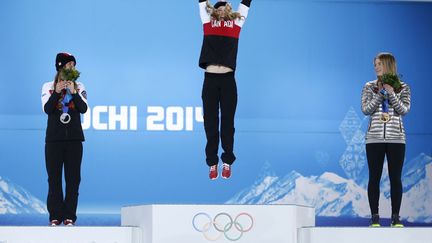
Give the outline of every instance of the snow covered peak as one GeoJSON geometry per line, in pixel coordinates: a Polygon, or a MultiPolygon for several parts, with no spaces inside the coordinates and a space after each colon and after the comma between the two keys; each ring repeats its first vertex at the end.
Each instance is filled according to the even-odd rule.
{"type": "Polygon", "coordinates": [[[336,184],[347,183],[348,181],[347,179],[343,178],[338,175],[334,173],[328,172],[324,172],[319,178],[319,179],[328,181],[332,182],[336,184]]]}
{"type": "MultiPolygon", "coordinates": [[[[367,189],[352,179],[346,179],[337,174],[330,172],[326,172],[319,176],[303,176],[296,171],[292,171],[281,178],[275,175],[259,177],[252,185],[238,193],[226,202],[230,204],[293,204],[314,206],[317,216],[350,217],[370,217],[370,212],[367,193],[367,189]]],[[[428,223],[432,222],[432,205],[428,202],[432,202],[432,165],[431,157],[422,154],[407,163],[408,167],[403,176],[404,192],[401,213],[402,218],[412,222],[424,222],[428,223]]],[[[391,208],[389,196],[389,186],[388,175],[384,172],[380,201],[380,213],[385,216],[390,216],[390,212],[391,208]]],[[[367,181],[367,177],[362,179],[367,181]]]]}
{"type": "Polygon", "coordinates": [[[9,180],[0,177],[0,214],[7,214],[30,213],[47,213],[45,204],[38,199],[32,195],[26,190],[18,185],[15,184],[9,180]]]}

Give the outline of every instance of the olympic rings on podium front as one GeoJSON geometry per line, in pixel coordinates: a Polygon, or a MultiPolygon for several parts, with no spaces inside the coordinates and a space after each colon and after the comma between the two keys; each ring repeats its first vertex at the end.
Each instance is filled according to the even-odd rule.
{"type": "Polygon", "coordinates": [[[203,212],[199,212],[193,217],[192,221],[192,225],[195,230],[203,234],[206,239],[210,241],[215,241],[219,239],[223,236],[228,240],[232,241],[236,241],[242,238],[244,233],[249,232],[253,228],[254,224],[254,220],[252,216],[248,213],[244,212],[240,213],[236,216],[234,218],[229,214],[225,212],[218,213],[217,215],[212,218],[208,213],[203,212]],[[213,227],[218,232],[215,236],[211,237],[209,233],[213,227]],[[206,222],[204,223],[201,222],[200,225],[197,225],[197,219],[204,217],[206,222]],[[243,225],[239,222],[245,223],[243,218],[247,218],[249,222],[245,225],[243,225]],[[237,236],[234,236],[230,233],[234,231],[234,230],[238,232],[237,236]],[[242,218],[242,220],[239,219],[242,218]]]}

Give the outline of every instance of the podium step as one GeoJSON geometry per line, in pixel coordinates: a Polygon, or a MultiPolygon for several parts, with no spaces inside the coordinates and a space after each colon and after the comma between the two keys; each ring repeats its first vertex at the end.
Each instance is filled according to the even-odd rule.
{"type": "Polygon", "coordinates": [[[398,228],[382,227],[378,228],[360,227],[308,227],[298,229],[298,243],[366,243],[423,243],[432,242],[432,228],[428,227],[412,227],[398,228]]]}
{"type": "Polygon", "coordinates": [[[38,227],[22,226],[19,227],[15,226],[2,226],[0,229],[0,243],[131,243],[140,242],[141,234],[141,230],[136,227],[95,227],[65,226],[51,227],[47,226],[43,227],[39,226],[38,227]]]}
{"type": "Polygon", "coordinates": [[[306,226],[315,226],[315,213],[314,208],[295,205],[224,205],[147,205],[123,207],[121,221],[123,226],[133,226],[142,228],[142,243],[184,243],[226,242],[247,243],[296,243],[297,239],[297,229],[306,226]]]}

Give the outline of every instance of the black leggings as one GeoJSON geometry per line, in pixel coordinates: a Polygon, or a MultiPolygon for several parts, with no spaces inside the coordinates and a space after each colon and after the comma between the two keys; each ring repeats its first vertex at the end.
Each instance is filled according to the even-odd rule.
{"type": "Polygon", "coordinates": [[[50,216],[49,215],[50,220],[59,220],[70,219],[74,221],[76,220],[76,212],[78,200],[78,191],[81,178],[80,174],[83,149],[81,141],[65,141],[63,142],[50,142],[46,143],[45,148],[46,170],[47,168],[49,188],[47,200],[47,206],[50,216]],[[66,193],[65,198],[63,198],[62,177],[63,166],[64,166],[66,189],[66,193]]]}
{"type": "Polygon", "coordinates": [[[403,190],[402,186],[401,177],[402,170],[405,154],[405,144],[397,143],[372,143],[370,144],[366,144],[366,149],[369,171],[368,196],[370,208],[372,214],[378,214],[380,190],[380,181],[382,173],[385,155],[387,158],[389,175],[391,190],[391,196],[392,214],[396,214],[399,215],[401,204],[403,190]]]}
{"type": "Polygon", "coordinates": [[[233,72],[229,72],[231,73],[219,74],[205,73],[205,78],[202,91],[203,108],[204,118],[204,125],[207,141],[205,150],[206,154],[206,161],[208,166],[216,165],[218,161],[219,133],[219,110],[220,108],[221,118],[220,134],[222,145],[224,151],[221,156],[222,161],[228,164],[232,164],[236,158],[233,152],[234,136],[235,129],[234,126],[234,119],[237,103],[237,87],[233,72]]]}

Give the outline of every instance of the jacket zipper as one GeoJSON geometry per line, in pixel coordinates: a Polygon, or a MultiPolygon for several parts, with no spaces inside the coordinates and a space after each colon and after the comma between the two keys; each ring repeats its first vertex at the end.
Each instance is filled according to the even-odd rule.
{"type": "Polygon", "coordinates": [[[401,123],[402,125],[401,117],[399,117],[399,121],[400,131],[402,134],[402,128],[401,123]]]}
{"type": "Polygon", "coordinates": [[[386,138],[386,123],[384,123],[384,141],[386,138]]]}

